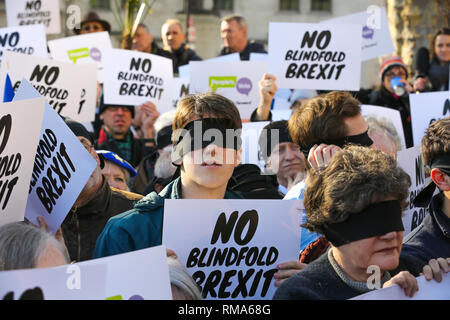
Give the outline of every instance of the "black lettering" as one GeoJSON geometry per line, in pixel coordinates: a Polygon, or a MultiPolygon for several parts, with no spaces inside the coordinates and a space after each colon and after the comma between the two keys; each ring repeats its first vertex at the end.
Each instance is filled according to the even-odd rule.
{"type": "Polygon", "coordinates": [[[45,191],[40,187],[37,187],[36,192],[41,202],[49,214],[50,214],[53,208],[53,205],[51,201],[47,196],[45,191]]]}
{"type": "Polygon", "coordinates": [[[242,270],[239,270],[237,274],[238,278],[238,284],[232,294],[232,298],[236,298],[239,294],[242,294],[242,298],[243,296],[244,298],[248,296],[247,288],[246,286],[247,282],[255,272],[255,269],[248,269],[244,275],[242,270]]]}
{"type": "Polygon", "coordinates": [[[0,120],[0,135],[3,135],[0,146],[0,154],[1,154],[6,146],[7,143],[10,135],[12,124],[12,118],[10,114],[3,116],[0,120]]]}
{"type": "Polygon", "coordinates": [[[229,220],[227,222],[226,218],[226,214],[222,212],[219,216],[216,222],[216,223],[212,236],[210,244],[215,244],[220,236],[221,236],[222,243],[226,243],[228,242],[233,230],[235,224],[238,217],[238,212],[234,211],[230,216],[229,220]]]}
{"type": "Polygon", "coordinates": [[[301,43],[301,47],[302,49],[305,45],[305,44],[310,48],[313,46],[315,39],[317,36],[317,31],[314,31],[312,35],[309,34],[309,31],[306,31],[304,35],[301,43]]]}
{"type": "Polygon", "coordinates": [[[236,274],[236,270],[230,270],[226,272],[225,272],[218,291],[218,298],[226,298],[230,297],[231,293],[228,291],[225,290],[233,283],[230,280],[228,280],[236,274]]]}
{"type": "Polygon", "coordinates": [[[219,270],[213,270],[208,276],[206,280],[202,291],[202,295],[205,297],[209,295],[214,298],[217,297],[217,292],[216,294],[215,288],[219,283],[222,276],[222,272],[219,270]]]}
{"type": "Polygon", "coordinates": [[[246,245],[253,237],[256,231],[259,219],[258,214],[255,210],[246,210],[241,216],[236,226],[236,229],[234,233],[234,238],[236,243],[240,245],[246,245]],[[243,239],[242,234],[243,230],[246,225],[248,225],[248,229],[247,233],[243,239]]]}
{"type": "Polygon", "coordinates": [[[200,252],[200,249],[198,248],[193,248],[190,252],[188,258],[186,262],[186,267],[189,268],[195,267],[195,266],[197,263],[197,258],[200,252]]]}

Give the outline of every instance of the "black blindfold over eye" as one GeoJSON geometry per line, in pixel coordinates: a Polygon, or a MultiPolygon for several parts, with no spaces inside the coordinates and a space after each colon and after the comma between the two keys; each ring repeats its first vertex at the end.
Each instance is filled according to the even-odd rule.
{"type": "Polygon", "coordinates": [[[402,210],[399,202],[395,200],[375,203],[358,213],[351,213],[348,219],[339,223],[327,224],[323,226],[325,230],[324,234],[327,240],[331,242],[336,247],[338,247],[348,243],[376,236],[381,236],[388,233],[396,231],[404,231],[402,219],[402,210]]]}
{"type": "MultiPolygon", "coordinates": [[[[328,145],[335,145],[341,148],[342,148],[347,145],[351,144],[369,147],[373,144],[373,140],[369,137],[368,133],[368,129],[367,131],[359,135],[347,136],[343,138],[334,140],[333,140],[326,141],[322,142],[328,145]]],[[[301,150],[301,151],[304,155],[306,160],[307,159],[310,149],[314,146],[312,145],[305,147],[300,146],[301,150]]]]}
{"type": "Polygon", "coordinates": [[[174,148],[172,154],[172,160],[174,165],[179,165],[182,157],[186,154],[193,151],[204,148],[211,144],[213,144],[221,148],[233,149],[237,151],[241,148],[242,143],[241,136],[241,129],[235,127],[231,120],[220,118],[206,118],[204,119],[191,121],[181,130],[178,139],[174,144],[174,148]]]}

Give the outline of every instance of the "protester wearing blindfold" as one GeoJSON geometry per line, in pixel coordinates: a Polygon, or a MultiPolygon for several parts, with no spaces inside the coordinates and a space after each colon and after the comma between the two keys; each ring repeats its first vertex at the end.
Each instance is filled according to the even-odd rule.
{"type": "Polygon", "coordinates": [[[441,267],[444,269],[446,264],[450,263],[450,116],[446,118],[433,122],[426,131],[421,143],[422,159],[425,166],[430,172],[431,180],[417,196],[414,200],[414,205],[418,207],[430,208],[429,213],[424,219],[420,225],[413,230],[405,237],[402,255],[402,259],[409,268],[429,264],[431,271],[439,277],[439,272],[436,271],[441,267]]]}
{"type": "Polygon", "coordinates": [[[375,289],[383,288],[396,284],[402,288],[407,296],[411,297],[418,289],[417,280],[409,271],[398,269],[403,237],[402,210],[406,207],[409,194],[410,178],[402,169],[398,167],[394,158],[379,151],[358,146],[348,146],[337,153],[326,168],[309,177],[304,199],[304,204],[307,214],[307,221],[304,225],[307,229],[324,235],[331,245],[327,252],[308,265],[300,272],[286,280],[275,293],[274,299],[349,299],[375,289]],[[375,269],[379,277],[371,277],[374,273],[375,269]]]}
{"type": "Polygon", "coordinates": [[[241,152],[240,131],[242,125],[239,112],[233,102],[226,98],[214,93],[207,93],[188,96],[180,100],[173,123],[173,131],[172,138],[173,146],[172,161],[178,168],[171,182],[159,193],[153,192],[149,194],[136,204],[134,209],[117,216],[109,221],[97,241],[94,257],[97,258],[141,249],[162,244],[162,224],[165,199],[240,199],[239,195],[227,189],[227,184],[235,167],[239,164],[241,152]]]}

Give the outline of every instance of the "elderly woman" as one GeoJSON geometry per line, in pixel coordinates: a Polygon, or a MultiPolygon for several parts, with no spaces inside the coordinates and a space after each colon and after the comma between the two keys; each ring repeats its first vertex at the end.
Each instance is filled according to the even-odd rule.
{"type": "Polygon", "coordinates": [[[102,157],[104,164],[102,169],[102,173],[107,180],[110,186],[120,190],[129,191],[130,178],[136,176],[137,172],[130,164],[115,153],[107,150],[96,150],[97,154],[102,157]]]}
{"type": "Polygon", "coordinates": [[[398,268],[403,236],[402,210],[406,205],[410,183],[410,178],[401,168],[397,167],[395,159],[377,150],[352,145],[335,154],[327,168],[314,175],[310,175],[304,199],[304,203],[307,214],[306,228],[324,235],[331,244],[328,251],[300,272],[286,280],[275,293],[274,299],[348,299],[369,291],[378,284],[378,288],[398,284],[405,289],[405,294],[412,296],[417,289],[417,281],[409,272],[403,271],[391,278],[389,271],[398,268]],[[373,281],[374,270],[378,271],[379,277],[373,281]]]}

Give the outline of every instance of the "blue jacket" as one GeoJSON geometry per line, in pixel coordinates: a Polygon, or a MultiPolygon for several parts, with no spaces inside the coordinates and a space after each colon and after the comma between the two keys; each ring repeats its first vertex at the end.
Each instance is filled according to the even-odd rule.
{"type": "MultiPolygon", "coordinates": [[[[181,178],[177,178],[166,186],[159,194],[155,192],[150,193],[135,204],[134,208],[115,216],[108,221],[103,231],[97,240],[93,256],[94,259],[118,254],[146,248],[162,244],[162,231],[164,207],[164,199],[181,199],[181,178]]],[[[239,199],[240,197],[232,192],[226,191],[224,199],[239,199]]]]}
{"type": "Polygon", "coordinates": [[[442,209],[443,203],[443,194],[441,193],[434,196],[430,206],[430,214],[426,216],[420,225],[407,235],[403,241],[403,245],[401,254],[401,258],[407,265],[408,269],[411,269],[411,266],[415,264],[421,266],[420,270],[412,270],[416,273],[421,272],[421,268],[431,260],[441,257],[444,258],[450,257],[450,218],[446,216],[442,209]]]}

